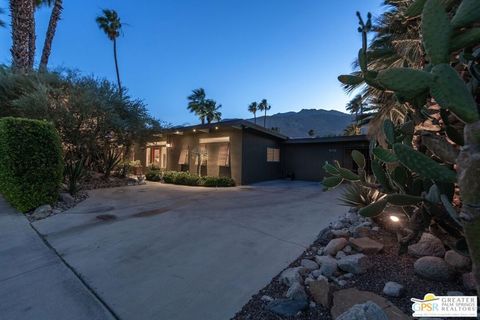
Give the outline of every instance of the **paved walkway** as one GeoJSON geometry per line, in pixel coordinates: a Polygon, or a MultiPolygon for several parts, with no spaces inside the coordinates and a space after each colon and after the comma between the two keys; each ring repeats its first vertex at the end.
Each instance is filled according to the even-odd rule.
{"type": "Polygon", "coordinates": [[[26,218],[14,210],[0,197],[0,320],[23,320],[27,319],[52,320],[95,320],[114,319],[108,311],[77,277],[45,243],[31,227],[26,218]]]}
{"type": "MultiPolygon", "coordinates": [[[[253,186],[219,189],[165,185],[154,183],[143,186],[96,190],[90,193],[90,198],[68,212],[33,223],[35,227],[106,304],[122,319],[209,320],[225,320],[230,318],[259,290],[301,253],[315,238],[320,230],[346,211],[345,207],[337,205],[338,191],[322,193],[319,183],[274,181],[253,186]]],[[[26,300],[23,304],[40,295],[38,291],[26,300]]],[[[54,280],[44,276],[45,285],[54,280]]],[[[6,238],[1,245],[13,240],[6,238]]]]}

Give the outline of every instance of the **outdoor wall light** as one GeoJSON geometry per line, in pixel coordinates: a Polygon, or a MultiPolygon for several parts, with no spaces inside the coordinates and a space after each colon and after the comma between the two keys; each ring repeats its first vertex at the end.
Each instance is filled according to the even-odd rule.
{"type": "Polygon", "coordinates": [[[167,148],[171,148],[169,147],[173,146],[169,143],[167,143],[166,146],[167,148]]]}
{"type": "Polygon", "coordinates": [[[193,129],[193,132],[196,132],[196,129],[193,129]]]}
{"type": "Polygon", "coordinates": [[[218,130],[220,128],[217,126],[215,126],[215,130],[218,130]]]}

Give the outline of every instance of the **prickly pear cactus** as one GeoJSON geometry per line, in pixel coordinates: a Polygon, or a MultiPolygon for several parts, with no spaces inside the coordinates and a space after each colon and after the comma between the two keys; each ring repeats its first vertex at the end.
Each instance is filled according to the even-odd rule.
{"type": "MultiPolygon", "coordinates": [[[[426,54],[423,70],[404,68],[390,68],[372,71],[366,42],[368,29],[358,13],[362,35],[362,48],[359,53],[360,74],[356,73],[354,78],[340,75],[339,80],[345,84],[365,84],[377,90],[384,90],[395,93],[399,103],[404,104],[413,109],[404,125],[395,129],[391,122],[384,122],[383,133],[386,143],[378,143],[371,149],[371,168],[365,168],[363,173],[372,172],[375,178],[373,183],[363,179],[353,182],[382,192],[385,196],[359,210],[360,214],[371,217],[379,215],[390,205],[416,207],[415,214],[409,218],[418,223],[411,228],[421,233],[431,218],[442,232],[465,236],[455,241],[458,246],[466,241],[473,264],[473,272],[480,287],[480,178],[480,86],[480,0],[464,0],[455,2],[450,0],[416,0],[402,13],[409,19],[420,19],[422,44],[426,54]],[[422,122],[418,119],[429,119],[437,125],[438,129],[421,137],[415,127],[422,122]],[[452,205],[454,185],[460,188],[461,211],[457,209],[459,204],[452,205]],[[430,117],[431,105],[439,105],[441,118],[430,117]]],[[[335,177],[344,177],[340,172],[336,172],[335,177]]],[[[405,237],[406,241],[414,236],[405,237]]]]}

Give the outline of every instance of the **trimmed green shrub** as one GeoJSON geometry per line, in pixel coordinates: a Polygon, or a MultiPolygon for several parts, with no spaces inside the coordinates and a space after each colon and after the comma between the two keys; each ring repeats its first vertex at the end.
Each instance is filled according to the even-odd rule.
{"type": "Polygon", "coordinates": [[[147,180],[154,181],[163,181],[164,183],[181,185],[194,186],[217,187],[230,187],[235,186],[235,181],[228,177],[214,177],[210,176],[202,177],[188,172],[166,171],[162,172],[159,170],[154,169],[150,169],[146,176],[147,180]]]}
{"type": "Polygon", "coordinates": [[[208,177],[203,177],[202,180],[201,185],[205,186],[206,187],[230,187],[235,186],[235,182],[232,178],[226,177],[216,177],[206,176],[208,177]]]}
{"type": "Polygon", "coordinates": [[[162,171],[153,167],[151,168],[149,168],[145,175],[146,180],[151,181],[157,182],[162,180],[162,171]]]}
{"type": "Polygon", "coordinates": [[[58,192],[62,181],[64,165],[60,138],[55,128],[50,122],[20,118],[7,117],[0,119],[0,191],[9,202],[18,210],[25,212],[44,204],[53,204],[58,198],[58,192]]]}
{"type": "Polygon", "coordinates": [[[173,171],[167,171],[163,173],[162,178],[162,179],[164,183],[173,184],[175,183],[175,179],[176,179],[177,172],[173,171]]]}

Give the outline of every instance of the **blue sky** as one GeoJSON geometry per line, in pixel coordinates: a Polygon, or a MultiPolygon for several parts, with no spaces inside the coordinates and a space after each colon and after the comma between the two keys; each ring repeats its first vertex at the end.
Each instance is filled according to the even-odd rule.
{"type": "MultiPolygon", "coordinates": [[[[308,0],[142,0],[133,1],[91,0],[74,1],[67,0],[64,4],[64,13],[54,40],[50,66],[71,68],[115,81],[115,77],[111,43],[97,27],[94,20],[103,8],[116,9],[125,25],[123,36],[119,39],[118,50],[122,81],[132,96],[145,100],[151,113],[162,120],[176,124],[197,122],[195,117],[186,110],[186,97],[194,88],[203,87],[209,96],[223,105],[223,118],[240,118],[251,117],[246,110],[250,102],[266,98],[272,105],[271,113],[295,111],[305,108],[323,108],[343,111],[349,97],[344,94],[336,78],[341,73],[349,72],[360,45],[360,36],[357,30],[356,10],[378,14],[382,11],[381,0],[354,0],[332,1],[308,0]]],[[[39,59],[50,12],[47,8],[37,11],[37,54],[39,59]]],[[[0,29],[0,63],[10,64],[10,29],[0,29]]],[[[0,7],[8,9],[8,1],[0,0],[0,7]]]]}

